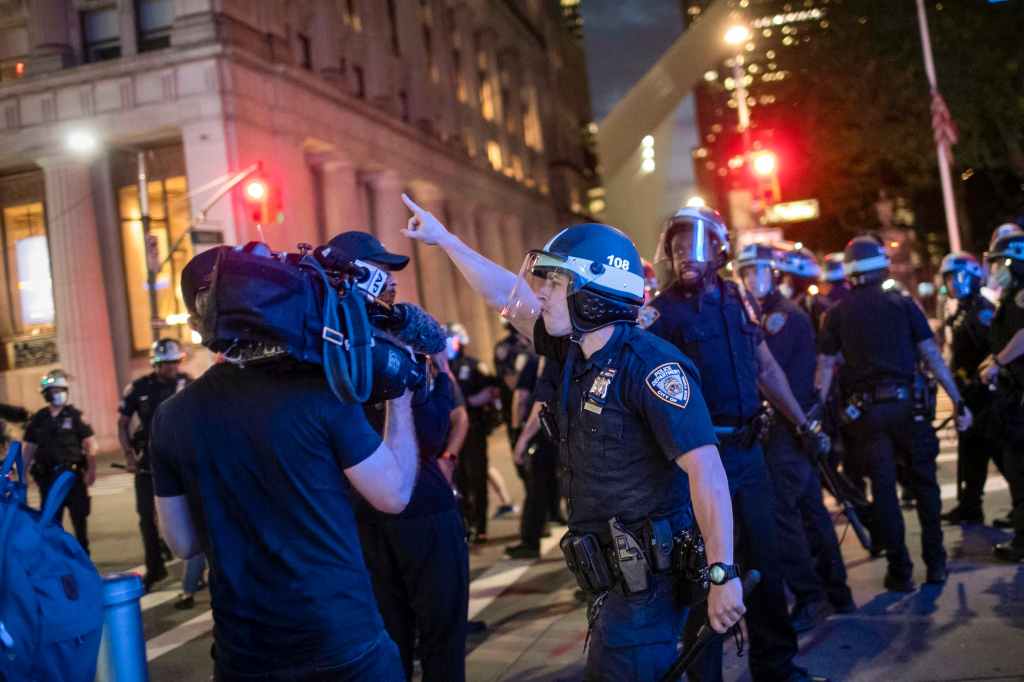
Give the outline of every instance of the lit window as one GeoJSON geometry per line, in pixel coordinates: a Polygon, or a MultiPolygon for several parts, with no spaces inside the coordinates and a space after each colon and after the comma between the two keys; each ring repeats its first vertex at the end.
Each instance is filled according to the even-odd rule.
{"type": "Polygon", "coordinates": [[[502,168],[502,153],[500,145],[496,141],[492,140],[487,142],[487,153],[488,159],[492,167],[496,171],[500,171],[502,168]]]}
{"type": "MultiPolygon", "coordinates": [[[[161,319],[187,312],[180,294],[180,279],[181,271],[193,255],[191,240],[185,235],[190,225],[190,218],[186,179],[182,175],[154,180],[152,174],[148,184],[150,219],[150,233],[156,238],[159,259],[165,263],[156,276],[157,316],[161,319]],[[168,259],[169,248],[175,245],[176,249],[168,259]]],[[[117,191],[127,291],[134,351],[144,351],[152,344],[151,315],[147,286],[147,267],[137,185],[123,186],[117,191]]],[[[165,330],[163,334],[187,342],[192,338],[186,325],[177,325],[165,330]]]]}
{"type": "Polygon", "coordinates": [[[496,115],[495,110],[495,100],[493,87],[484,73],[482,78],[479,92],[479,96],[481,108],[481,114],[485,120],[493,121],[496,115]]]}
{"type": "Polygon", "coordinates": [[[3,211],[4,240],[6,247],[4,256],[7,284],[14,305],[12,311],[13,331],[19,335],[38,333],[42,329],[54,326],[55,316],[50,263],[42,202],[36,202],[17,206],[6,207],[3,211]]]}

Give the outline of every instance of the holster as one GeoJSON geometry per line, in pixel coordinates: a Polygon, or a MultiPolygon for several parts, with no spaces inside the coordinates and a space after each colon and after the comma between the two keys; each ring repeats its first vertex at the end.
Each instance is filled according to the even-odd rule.
{"type": "Polygon", "coordinates": [[[705,545],[698,529],[680,531],[675,535],[671,561],[672,571],[675,576],[676,596],[678,603],[687,607],[691,607],[702,602],[706,599],[710,584],[707,577],[707,559],[705,545]]]}
{"type": "Polygon", "coordinates": [[[560,546],[568,568],[575,577],[580,589],[590,594],[598,594],[610,590],[613,586],[614,582],[605,557],[604,552],[596,535],[590,533],[586,534],[576,535],[570,531],[565,534],[560,541],[560,546]]]}

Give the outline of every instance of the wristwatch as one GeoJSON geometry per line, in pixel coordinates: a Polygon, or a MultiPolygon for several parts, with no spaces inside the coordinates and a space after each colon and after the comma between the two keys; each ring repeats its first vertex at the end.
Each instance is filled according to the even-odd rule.
{"type": "Polygon", "coordinates": [[[707,576],[710,582],[716,585],[722,585],[731,580],[739,577],[739,571],[738,566],[719,562],[716,562],[707,567],[707,576]]]}

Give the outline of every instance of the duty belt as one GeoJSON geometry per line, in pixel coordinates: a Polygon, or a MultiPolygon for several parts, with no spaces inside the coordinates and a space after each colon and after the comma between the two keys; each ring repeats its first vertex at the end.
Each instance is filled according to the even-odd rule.
{"type": "Polygon", "coordinates": [[[851,397],[856,396],[865,404],[899,402],[909,400],[912,396],[912,387],[908,384],[891,382],[889,383],[882,383],[863,391],[856,391],[851,394],[851,397]]]}

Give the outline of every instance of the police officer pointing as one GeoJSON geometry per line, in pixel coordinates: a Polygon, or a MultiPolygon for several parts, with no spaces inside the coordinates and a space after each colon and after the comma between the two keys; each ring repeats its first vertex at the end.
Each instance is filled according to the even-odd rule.
{"type": "Polygon", "coordinates": [[[193,379],[178,369],[186,354],[175,339],[164,338],[154,342],[149,357],[154,371],[135,380],[126,387],[119,409],[118,432],[127,470],[135,475],[136,508],[144,547],[146,571],[143,581],[147,592],[155,584],[168,576],[161,552],[159,532],[157,528],[155,500],[149,453],[150,427],[158,406],[165,400],[184,388],[193,379]],[[138,417],[138,428],[131,431],[133,415],[138,417]]]}
{"type": "Polygon", "coordinates": [[[848,297],[828,311],[820,338],[816,381],[822,400],[828,393],[834,367],[841,353],[844,361],[841,383],[847,423],[843,432],[849,439],[849,456],[869,473],[877,519],[876,542],[884,548],[889,565],[884,584],[889,591],[908,592],[913,590],[913,565],[905,544],[903,519],[896,490],[897,463],[909,464],[909,481],[917,502],[928,583],[940,583],[946,580],[946,554],[942,543],[940,493],[936,478],[935,451],[915,447],[913,385],[918,360],[924,361],[955,404],[958,429],[963,430],[971,425],[971,415],[938,348],[925,315],[910,297],[884,286],[890,262],[885,247],[875,238],[865,236],[852,239],[845,249],[844,269],[853,288],[848,297]]]}
{"type": "Polygon", "coordinates": [[[742,592],[732,553],[732,520],[727,483],[715,445],[715,438],[694,367],[678,350],[637,328],[634,321],[643,298],[643,279],[636,247],[623,233],[604,224],[574,225],[557,234],[542,250],[529,252],[519,278],[470,249],[428,212],[403,196],[412,213],[405,235],[443,248],[473,287],[534,343],[537,352],[560,366],[562,379],[548,424],[558,435],[562,480],[569,503],[569,531],[560,543],[572,572],[594,600],[590,610],[591,638],[585,674],[587,680],[656,680],[672,664],[686,608],[673,600],[673,589],[682,576],[674,575],[672,555],[683,553],[695,515],[706,542],[709,570],[700,574],[713,582],[707,597],[712,628],[722,633],[736,623],[744,612],[742,592]]]}
{"type": "MultiPolygon", "coordinates": [[[[771,484],[758,438],[762,392],[794,427],[804,447],[820,455],[828,451],[829,443],[818,423],[808,419],[764,340],[754,304],[735,282],[722,279],[716,272],[726,264],[730,248],[727,227],[719,214],[711,209],[687,207],[676,212],[668,223],[660,239],[656,260],[670,262],[676,280],[653,300],[642,317],[651,322],[650,331],[674,344],[693,360],[699,370],[709,410],[721,443],[720,451],[728,479],[740,540],[739,550],[747,566],[762,572],[762,582],[749,599],[750,668],[754,681],[805,680],[808,674],[792,662],[797,652],[797,639],[788,617],[780,563],[771,484]]],[[[720,641],[708,649],[702,663],[702,679],[708,682],[721,679],[722,646],[720,641]]],[[[702,621],[694,611],[687,622],[687,641],[692,641],[702,621]]]]}

